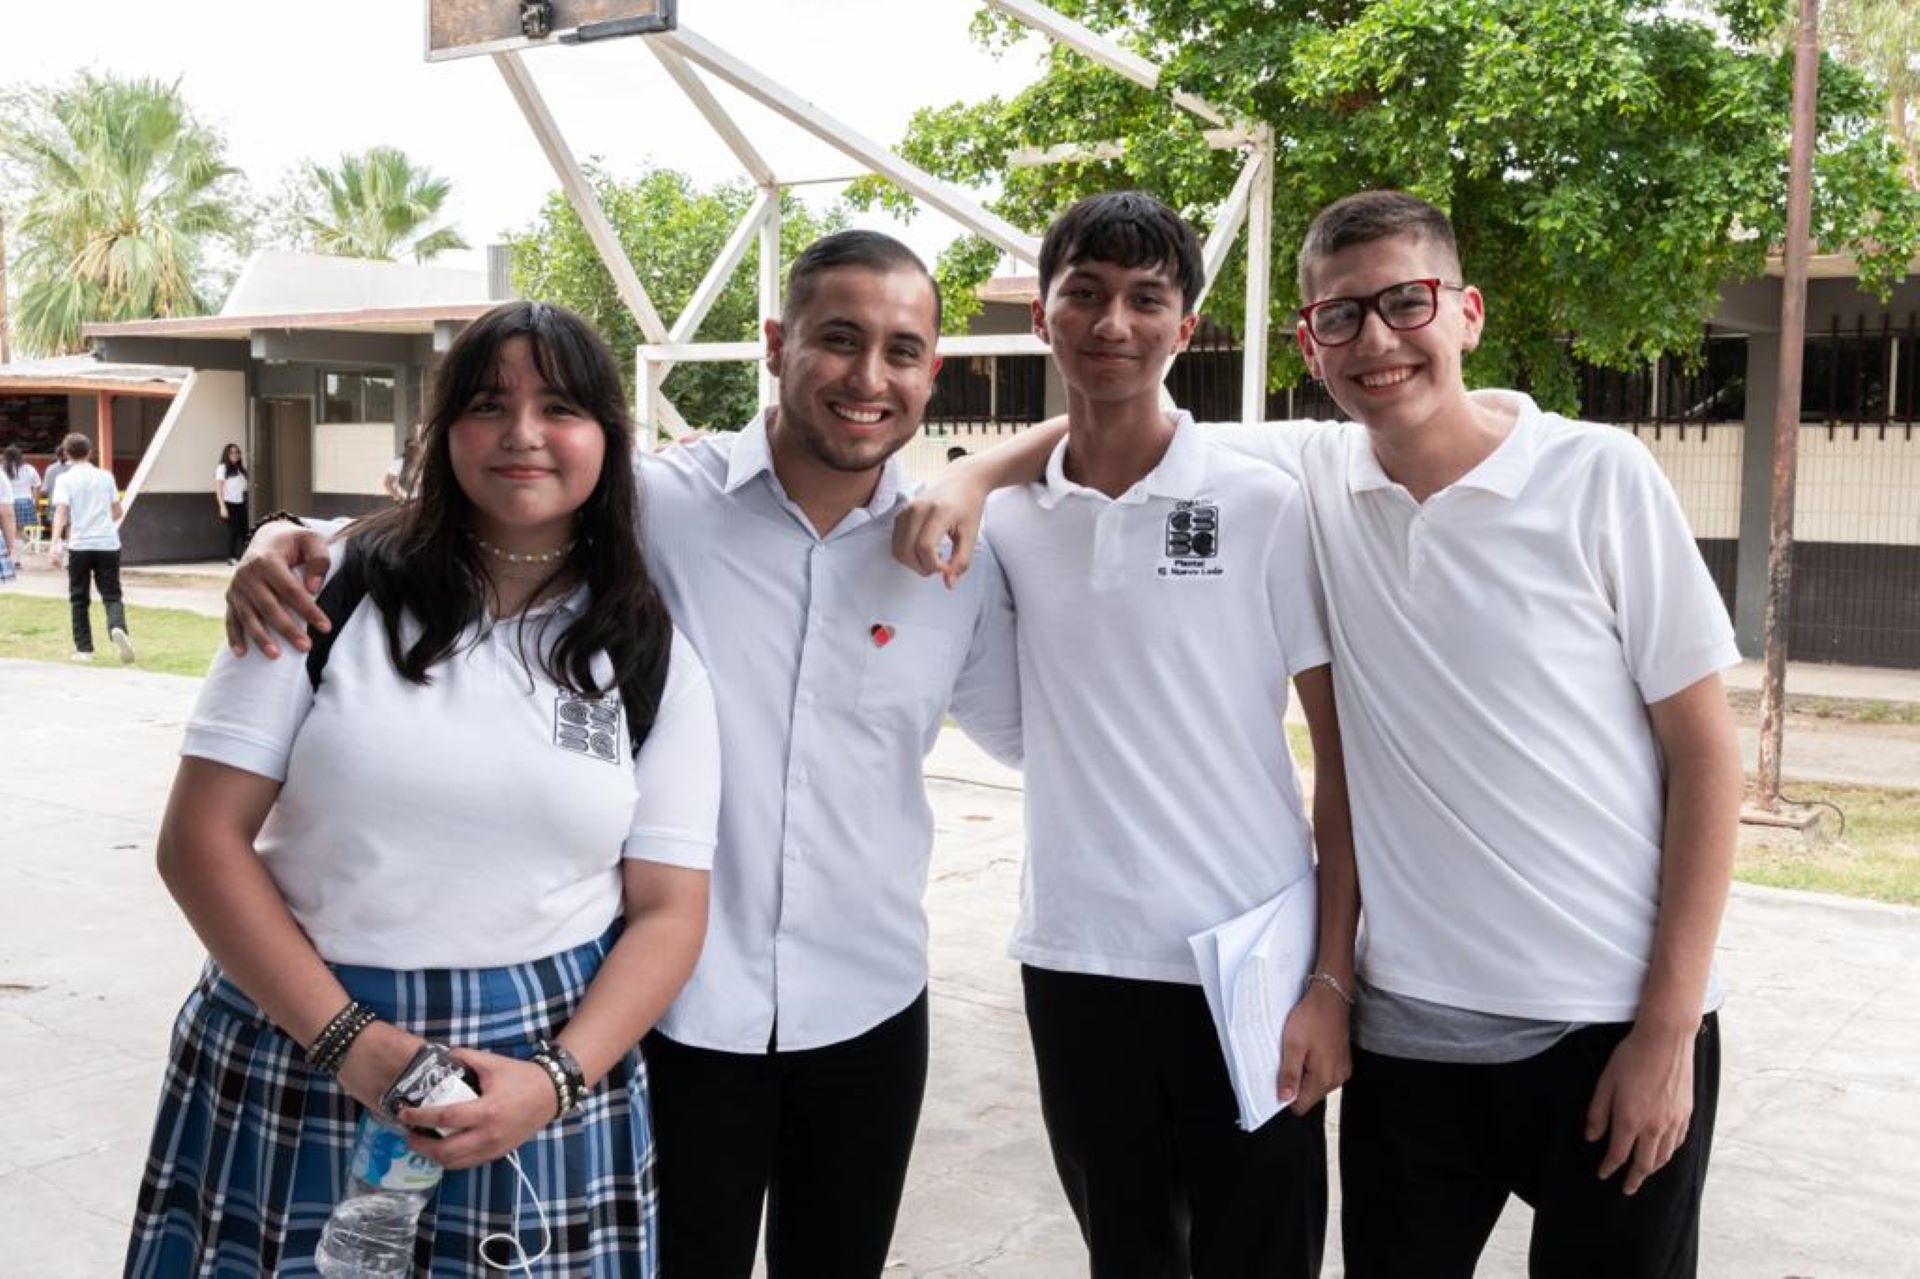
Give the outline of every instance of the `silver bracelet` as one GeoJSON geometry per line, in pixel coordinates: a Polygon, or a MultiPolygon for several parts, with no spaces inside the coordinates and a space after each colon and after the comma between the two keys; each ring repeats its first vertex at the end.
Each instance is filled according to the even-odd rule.
{"type": "Polygon", "coordinates": [[[1350,1008],[1355,1004],[1354,996],[1329,972],[1323,969],[1317,969],[1306,978],[1305,986],[1309,990],[1316,984],[1324,985],[1331,990],[1350,1008]]]}

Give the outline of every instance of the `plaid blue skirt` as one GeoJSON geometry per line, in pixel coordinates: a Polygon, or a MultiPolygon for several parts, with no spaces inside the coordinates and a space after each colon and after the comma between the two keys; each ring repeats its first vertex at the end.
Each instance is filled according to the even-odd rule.
{"type": "Polygon", "coordinates": [[[24,537],[28,529],[38,524],[37,506],[33,498],[17,496],[12,500],[17,530],[24,537]]]}
{"type": "MultiPolygon", "coordinates": [[[[313,1257],[322,1228],[344,1188],[361,1107],[328,1076],[309,1069],[302,1052],[211,961],[176,1021],[154,1135],[139,1197],[125,1274],[143,1279],[229,1279],[317,1275],[313,1257]]],[[[645,1066],[636,1047],[600,1084],[579,1112],[544,1129],[517,1152],[547,1212],[553,1248],[533,1269],[538,1276],[652,1279],[657,1274],[656,1193],[645,1066]]],[[[611,932],[595,942],[535,962],[498,968],[402,971],[338,965],[334,970],[352,997],[371,1006],[380,1017],[430,1040],[523,1058],[566,1023],[615,938],[611,932]]],[[[503,1158],[478,1168],[448,1173],[422,1215],[415,1253],[416,1276],[494,1276],[478,1257],[482,1238],[512,1228],[516,1175],[503,1158]]],[[[528,1256],[541,1243],[532,1201],[523,1195],[519,1229],[528,1256]]]]}

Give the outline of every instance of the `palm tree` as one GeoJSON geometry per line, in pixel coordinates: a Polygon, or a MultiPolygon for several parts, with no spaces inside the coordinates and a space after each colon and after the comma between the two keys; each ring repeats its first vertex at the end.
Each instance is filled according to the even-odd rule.
{"type": "Polygon", "coordinates": [[[16,330],[23,348],[48,354],[80,350],[83,323],[197,314],[207,309],[196,280],[204,240],[236,231],[227,180],[237,172],[224,162],[224,140],[195,121],[175,84],[83,72],[73,84],[28,101],[28,108],[0,126],[0,145],[27,194],[20,208],[16,330]]]}
{"type": "Polygon", "coordinates": [[[337,255],[395,261],[403,252],[422,263],[441,253],[470,247],[451,227],[432,228],[450,191],[450,183],[424,167],[416,168],[401,150],[377,145],[360,154],[343,154],[336,168],[313,164],[309,171],[324,213],[304,212],[301,220],[318,251],[337,255]]]}

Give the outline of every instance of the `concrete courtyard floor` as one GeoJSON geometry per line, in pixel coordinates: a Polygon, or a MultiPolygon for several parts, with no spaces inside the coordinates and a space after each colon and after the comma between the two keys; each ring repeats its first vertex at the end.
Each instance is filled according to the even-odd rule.
{"type": "MultiPolygon", "coordinates": [[[[152,871],[153,839],[196,681],[133,671],[0,662],[0,700],[13,724],[45,725],[44,735],[16,734],[0,784],[0,1241],[0,1274],[55,1279],[117,1275],[172,1018],[202,953],[152,871]]],[[[1726,1071],[1704,1225],[1704,1275],[1740,1279],[1880,1279],[1920,1275],[1920,911],[1736,886],[1719,957],[1731,991],[1724,1017],[1726,1071]]],[[[1017,781],[949,734],[927,767],[939,831],[928,901],[933,923],[933,1066],[890,1276],[1060,1279],[1086,1272],[1076,1233],[1055,1182],[1039,1120],[1014,964],[1003,955],[1017,896],[1022,824],[1017,781]]],[[[1524,1275],[1526,1210],[1512,1206],[1480,1267],[1483,1276],[1524,1275]]],[[[1340,1275],[1337,1200],[1326,1273],[1340,1275]]]]}

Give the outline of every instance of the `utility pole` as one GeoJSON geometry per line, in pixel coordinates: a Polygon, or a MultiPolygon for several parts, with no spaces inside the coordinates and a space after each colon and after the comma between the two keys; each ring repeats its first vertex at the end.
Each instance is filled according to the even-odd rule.
{"type": "Polygon", "coordinates": [[[1768,590],[1764,618],[1764,675],[1761,692],[1761,719],[1756,804],[1766,812],[1778,812],[1781,752],[1784,716],[1786,651],[1789,626],[1792,536],[1800,420],[1811,202],[1811,160],[1814,141],[1818,70],[1818,0],[1800,0],[1794,63],[1792,119],[1777,398],[1775,416],[1768,590]]]}

